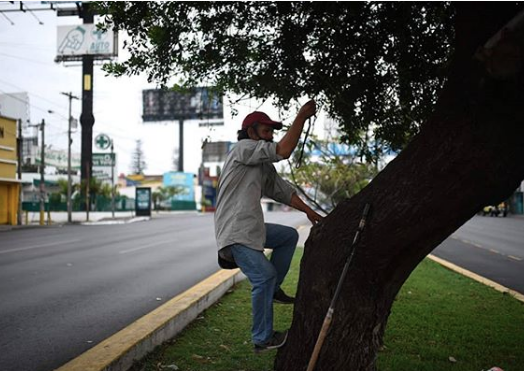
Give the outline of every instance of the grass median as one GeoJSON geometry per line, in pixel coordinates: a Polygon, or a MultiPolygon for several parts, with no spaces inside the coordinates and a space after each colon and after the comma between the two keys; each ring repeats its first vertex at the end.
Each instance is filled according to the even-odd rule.
{"type": "MultiPolygon", "coordinates": [[[[403,371],[407,370],[428,371],[481,371],[497,365],[506,371],[524,371],[524,304],[505,294],[501,293],[444,268],[427,258],[416,269],[401,290],[392,309],[384,339],[384,346],[379,355],[378,371],[403,371]]],[[[131,371],[175,370],[186,371],[267,371],[272,369],[275,351],[254,355],[250,338],[251,316],[250,286],[247,280],[240,283],[217,303],[203,313],[176,338],[158,347],[142,361],[134,365],[131,371]]],[[[275,330],[289,329],[292,316],[292,306],[275,304],[275,330]]],[[[285,292],[294,293],[297,284],[299,264],[303,249],[297,249],[290,272],[283,285],[285,292]]]]}

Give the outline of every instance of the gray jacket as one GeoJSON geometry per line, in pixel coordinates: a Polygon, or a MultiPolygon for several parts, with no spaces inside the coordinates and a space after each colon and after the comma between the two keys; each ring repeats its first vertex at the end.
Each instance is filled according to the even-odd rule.
{"type": "Polygon", "coordinates": [[[296,192],[293,187],[278,175],[272,163],[283,159],[276,151],[276,143],[245,139],[238,142],[228,155],[219,179],[217,205],[215,213],[215,231],[218,249],[234,244],[241,244],[256,250],[263,250],[265,242],[265,228],[262,208],[260,201],[263,196],[267,197],[290,206],[292,194],[296,192]]]}

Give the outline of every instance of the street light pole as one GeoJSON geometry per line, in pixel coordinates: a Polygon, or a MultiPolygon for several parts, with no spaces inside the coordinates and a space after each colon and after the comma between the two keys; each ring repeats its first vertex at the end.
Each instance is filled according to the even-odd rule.
{"type": "Polygon", "coordinates": [[[68,128],[68,169],[67,198],[68,223],[72,223],[72,203],[71,196],[72,190],[71,167],[71,147],[72,141],[71,137],[72,115],[72,99],[79,99],[77,96],[73,96],[71,92],[67,93],[62,92],[61,94],[66,95],[69,99],[69,105],[68,128]]]}

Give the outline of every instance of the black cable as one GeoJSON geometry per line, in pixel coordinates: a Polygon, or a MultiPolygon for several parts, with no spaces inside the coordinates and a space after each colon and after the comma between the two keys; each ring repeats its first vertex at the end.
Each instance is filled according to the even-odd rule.
{"type": "Polygon", "coordinates": [[[308,138],[311,127],[311,117],[309,117],[308,120],[308,126],[305,135],[298,161],[297,160],[296,168],[299,168],[301,165],[302,160],[306,143],[308,138]]]}

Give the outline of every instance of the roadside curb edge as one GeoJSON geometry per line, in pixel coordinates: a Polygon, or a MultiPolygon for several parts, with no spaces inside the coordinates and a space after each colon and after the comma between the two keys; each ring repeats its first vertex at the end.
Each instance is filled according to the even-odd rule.
{"type": "Polygon", "coordinates": [[[238,269],[233,270],[220,270],[136,321],[133,323],[57,369],[55,371],[127,371],[136,360],[140,360],[157,346],[170,339],[179,333],[201,313],[212,305],[219,299],[234,285],[245,278],[238,269]]]}
{"type": "Polygon", "coordinates": [[[516,299],[524,303],[524,295],[520,293],[497,283],[477,274],[465,269],[458,266],[434,255],[430,254],[427,257],[432,260],[445,267],[451,270],[474,280],[490,287],[491,287],[500,292],[508,294],[512,296],[516,299]]]}

